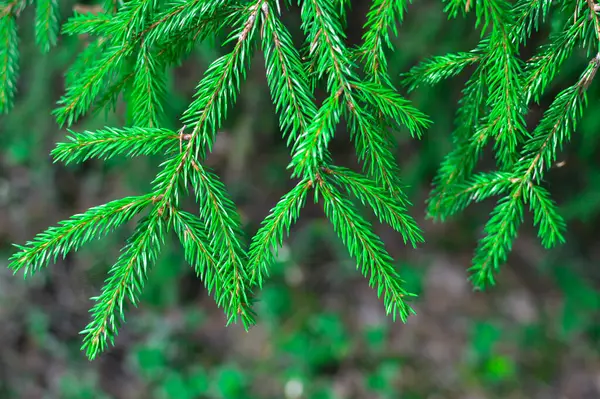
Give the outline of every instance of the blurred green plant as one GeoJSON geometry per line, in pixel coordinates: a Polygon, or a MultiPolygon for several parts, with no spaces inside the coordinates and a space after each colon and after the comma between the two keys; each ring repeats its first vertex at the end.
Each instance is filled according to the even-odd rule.
{"type": "MultiPolygon", "coordinates": [[[[402,235],[404,242],[416,246],[423,241],[422,232],[408,212],[410,202],[404,192],[390,131],[405,128],[417,139],[432,122],[394,89],[386,58],[408,2],[402,1],[374,0],[368,13],[360,46],[348,46],[344,31],[349,2],[303,0],[299,5],[305,42],[301,52],[294,46],[291,33],[282,21],[280,1],[258,0],[229,2],[132,0],[124,2],[108,1],[100,11],[74,14],[62,27],[63,34],[85,38],[87,45],[66,75],[66,91],[54,113],[60,125],[70,127],[91,111],[113,110],[120,95],[127,99],[127,126],[70,133],[69,142],[59,144],[51,153],[56,161],[79,163],[88,159],[159,155],[165,158],[148,194],[122,198],[87,210],[36,236],[11,257],[10,269],[30,275],[90,241],[111,232],[146,211],[127,242],[91,312],[92,320],[83,331],[85,352],[92,360],[115,340],[127,301],[135,305],[169,231],[176,233],[187,259],[232,323],[240,319],[246,328],[254,324],[253,296],[265,284],[278,250],[311,194],[320,201],[337,234],[384,303],[386,313],[404,320],[413,312],[406,300],[414,294],[408,291],[382,241],[358,209],[359,202],[402,235]],[[248,72],[255,49],[263,49],[268,87],[291,155],[291,177],[297,185],[280,199],[247,246],[238,212],[223,183],[204,162],[248,72]],[[229,29],[223,44],[230,51],[213,62],[196,88],[196,95],[182,115],[180,130],[164,128],[164,109],[168,99],[167,72],[185,59],[200,40],[217,39],[229,29]],[[328,147],[341,120],[347,121],[353,146],[363,167],[361,174],[335,164],[328,147]],[[184,210],[181,203],[190,191],[199,208],[196,215],[184,210]],[[326,88],[327,95],[319,107],[314,99],[317,88],[326,88]]],[[[570,138],[586,102],[586,94],[600,64],[600,22],[595,2],[521,0],[514,4],[504,0],[447,0],[446,12],[453,17],[473,10],[483,38],[475,50],[433,57],[404,75],[409,90],[459,75],[466,67],[475,67],[459,106],[453,149],[441,165],[427,209],[431,217],[442,220],[492,196],[501,195],[476,250],[471,269],[473,283],[480,288],[493,283],[499,266],[505,261],[522,222],[525,208],[529,206],[543,246],[548,248],[564,241],[565,223],[543,182],[544,173],[556,160],[557,152],[570,138]],[[531,101],[537,102],[577,45],[594,54],[578,80],[558,94],[532,134],[525,127],[525,115],[531,101]],[[526,63],[519,58],[519,50],[550,14],[565,26],[526,63]],[[492,143],[498,171],[474,173],[483,149],[492,143]]],[[[0,109],[6,113],[14,104],[19,66],[17,20],[30,0],[2,1],[0,16],[0,109]]],[[[60,23],[56,1],[39,0],[36,5],[35,41],[46,52],[56,43],[60,23]]],[[[327,350],[344,354],[343,331],[335,317],[320,316],[314,322],[314,333],[335,334],[327,350]]],[[[231,370],[220,377],[234,389],[235,374],[231,370]]],[[[168,385],[175,389],[184,383],[174,380],[168,385]]]]}

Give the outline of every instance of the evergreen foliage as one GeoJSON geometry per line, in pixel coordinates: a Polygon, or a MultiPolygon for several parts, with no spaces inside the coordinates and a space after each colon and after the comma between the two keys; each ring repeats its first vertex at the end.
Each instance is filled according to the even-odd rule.
{"type": "MultiPolygon", "coordinates": [[[[149,193],[116,200],[90,209],[40,233],[11,257],[10,268],[30,275],[57,259],[141,216],[134,231],[111,270],[91,312],[91,323],[84,329],[83,349],[91,360],[115,340],[127,303],[136,305],[150,270],[168,233],[177,235],[186,258],[231,323],[241,320],[247,329],[256,322],[252,302],[267,278],[277,252],[312,193],[362,273],[382,298],[387,313],[404,320],[413,312],[408,302],[410,297],[384,245],[358,207],[360,203],[401,235],[404,241],[415,247],[425,239],[410,212],[410,203],[403,189],[391,130],[406,129],[415,138],[421,137],[432,122],[395,88],[398,78],[388,73],[386,57],[392,46],[389,34],[396,34],[409,2],[402,0],[374,0],[368,13],[360,46],[348,46],[344,28],[349,1],[299,0],[304,42],[298,49],[280,15],[293,4],[272,0],[222,1],[210,0],[109,0],[99,12],[74,13],[61,27],[63,35],[87,35],[90,41],[66,75],[66,90],[54,113],[59,124],[70,128],[88,113],[112,110],[120,94],[127,98],[128,126],[80,132],[70,131],[67,142],[59,143],[52,153],[56,162],[79,163],[89,159],[157,155],[164,157],[149,193]],[[254,236],[245,238],[237,209],[220,178],[205,166],[205,157],[212,151],[218,131],[235,103],[256,51],[264,53],[267,84],[279,118],[280,130],[289,147],[291,178],[299,182],[275,204],[254,236]],[[223,38],[228,52],[211,63],[197,86],[193,100],[180,118],[180,130],[164,128],[167,72],[182,62],[200,40],[223,38]],[[335,164],[327,147],[341,122],[345,120],[362,169],[359,173],[335,164]],[[199,210],[194,214],[181,209],[182,198],[192,196],[199,210]],[[320,104],[314,99],[317,88],[326,89],[326,97],[320,104]]],[[[452,17],[473,12],[482,38],[476,49],[431,57],[401,77],[409,90],[457,76],[470,66],[474,70],[464,88],[452,134],[454,146],[440,167],[428,205],[428,216],[441,221],[486,198],[500,196],[475,251],[470,271],[473,284],[480,289],[494,283],[499,268],[506,260],[526,210],[532,212],[542,245],[549,248],[564,241],[566,225],[544,184],[544,176],[576,128],[586,102],[586,93],[600,65],[600,21],[594,0],[571,2],[564,1],[520,0],[513,4],[505,0],[446,0],[446,12],[452,17]],[[538,101],[555,78],[562,64],[577,47],[585,48],[591,61],[578,80],[558,94],[535,128],[530,133],[524,121],[531,101],[538,101]],[[565,23],[528,61],[520,58],[520,48],[551,12],[565,23]],[[477,165],[485,147],[494,150],[497,171],[477,172],[477,165]]],[[[3,0],[0,6],[0,111],[10,111],[16,94],[19,63],[17,20],[30,0],[3,0]]],[[[56,45],[61,18],[56,0],[38,0],[35,4],[35,40],[42,52],[56,45]]]]}

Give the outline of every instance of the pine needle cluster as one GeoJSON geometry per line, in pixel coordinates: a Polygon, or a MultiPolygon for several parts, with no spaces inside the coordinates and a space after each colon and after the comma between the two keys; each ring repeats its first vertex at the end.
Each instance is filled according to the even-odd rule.
{"type": "MultiPolygon", "coordinates": [[[[133,157],[159,155],[164,159],[148,193],[120,199],[89,209],[39,234],[11,257],[10,269],[30,275],[67,254],[141,216],[109,274],[91,312],[91,321],[83,331],[83,349],[92,360],[114,342],[127,304],[135,305],[168,234],[177,236],[186,258],[231,323],[241,321],[247,329],[255,323],[253,300],[265,281],[279,249],[309,198],[322,205],[327,218],[364,275],[383,300],[387,313],[404,320],[412,313],[407,292],[390,255],[359,207],[368,207],[378,219],[398,232],[406,244],[416,246],[425,239],[409,211],[411,204],[402,189],[392,130],[403,127],[418,139],[432,122],[399,93],[387,69],[387,55],[406,11],[408,0],[372,0],[360,46],[348,46],[345,34],[348,1],[299,0],[304,41],[298,49],[280,15],[292,4],[278,0],[149,0],[105,1],[101,10],[72,14],[61,27],[57,0],[36,0],[35,40],[43,52],[56,45],[59,29],[65,35],[85,35],[89,43],[67,73],[65,93],[54,112],[59,124],[69,129],[69,139],[51,151],[56,162],[79,163],[92,158],[133,157]],[[214,146],[218,130],[234,105],[255,53],[263,53],[268,87],[278,115],[281,133],[289,148],[291,177],[298,183],[275,204],[253,237],[245,237],[237,209],[222,181],[203,162],[214,146]],[[167,73],[185,59],[200,41],[223,37],[227,53],[212,62],[197,85],[195,96],[180,118],[180,130],[164,129],[167,73]],[[76,133],[70,127],[88,113],[113,109],[119,96],[126,96],[130,125],[76,133]],[[359,173],[335,164],[327,148],[341,122],[345,120],[362,169],[359,173]],[[179,205],[186,196],[194,198],[198,212],[186,212],[179,205]],[[328,96],[318,104],[314,94],[317,87],[325,89],[328,96]]],[[[598,54],[600,27],[594,2],[521,0],[514,4],[505,0],[448,0],[446,10],[451,16],[474,11],[483,38],[475,50],[434,57],[413,68],[402,78],[410,90],[456,76],[468,66],[477,66],[464,90],[453,135],[454,147],[441,166],[429,202],[428,215],[442,220],[491,195],[500,197],[477,248],[471,269],[473,282],[480,287],[494,282],[495,272],[506,259],[526,209],[532,210],[543,246],[550,247],[563,241],[565,224],[543,183],[544,175],[575,128],[586,101],[585,95],[600,64],[600,56],[594,55],[579,80],[558,95],[533,133],[526,130],[525,117],[530,101],[538,101],[564,61],[578,45],[598,54]],[[564,14],[564,29],[525,63],[519,57],[519,49],[551,12],[564,14]],[[483,149],[492,142],[499,171],[480,173],[474,172],[483,149]]],[[[0,111],[7,112],[14,104],[19,67],[17,19],[32,0],[3,0],[0,4],[0,111]]]]}

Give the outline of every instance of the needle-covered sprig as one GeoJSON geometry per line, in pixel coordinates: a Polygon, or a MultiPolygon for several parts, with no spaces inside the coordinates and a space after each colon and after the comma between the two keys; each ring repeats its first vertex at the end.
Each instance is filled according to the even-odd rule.
{"type": "Polygon", "coordinates": [[[454,133],[454,148],[442,163],[429,199],[428,214],[439,221],[458,213],[471,204],[493,196],[501,197],[484,229],[484,237],[479,241],[471,269],[473,282],[480,288],[495,283],[495,276],[501,264],[506,262],[526,209],[532,213],[542,245],[548,248],[564,242],[566,225],[548,190],[543,186],[545,174],[556,161],[558,151],[569,141],[586,104],[586,93],[598,69],[600,56],[594,55],[577,83],[560,91],[531,133],[524,129],[524,117],[531,101],[539,102],[548,87],[553,83],[561,68],[578,46],[597,53],[600,49],[600,20],[597,5],[592,0],[574,3],[533,0],[520,0],[514,5],[502,0],[489,2],[465,0],[449,0],[446,10],[456,17],[460,11],[475,12],[478,25],[490,31],[474,51],[433,57],[412,69],[405,77],[404,83],[414,90],[422,83],[433,84],[462,72],[467,65],[476,64],[476,69],[466,85],[458,112],[457,127],[454,133]],[[551,12],[560,13],[565,26],[558,32],[550,35],[549,40],[523,65],[518,57],[519,49],[547,18],[551,12]],[[498,171],[477,173],[477,164],[484,148],[494,141],[498,171]]]}
{"type": "Polygon", "coordinates": [[[372,287],[377,290],[388,313],[405,321],[412,312],[404,283],[382,241],[359,208],[366,207],[379,222],[391,226],[405,244],[416,247],[426,238],[411,213],[411,202],[404,191],[394,131],[406,131],[415,139],[423,136],[432,122],[394,87],[401,82],[411,91],[472,71],[459,101],[455,129],[447,128],[453,146],[438,169],[426,214],[440,221],[456,215],[473,203],[499,197],[476,248],[469,274],[476,287],[483,288],[495,282],[502,263],[506,262],[526,211],[531,212],[542,245],[549,248],[564,241],[566,225],[544,182],[547,172],[576,129],[586,104],[586,94],[600,65],[600,22],[597,4],[592,0],[578,2],[534,0],[446,0],[446,11],[452,17],[473,12],[482,38],[473,50],[458,48],[446,55],[432,55],[400,77],[389,75],[386,62],[410,2],[403,0],[373,0],[366,15],[361,43],[351,49],[346,38],[351,0],[299,0],[303,46],[298,49],[282,14],[289,3],[276,0],[130,0],[106,0],[92,12],[74,12],[61,27],[57,0],[5,0],[0,3],[0,112],[8,112],[18,98],[19,44],[18,20],[26,7],[35,5],[34,38],[41,51],[48,52],[60,41],[58,35],[84,36],[86,44],[65,76],[65,91],[54,113],[59,124],[70,127],[94,113],[113,111],[121,97],[126,108],[124,126],[69,132],[51,153],[55,161],[70,164],[117,157],[162,156],[149,193],[115,200],[81,212],[35,236],[10,258],[10,268],[28,276],[137,218],[136,228],[113,265],[91,311],[91,322],[83,329],[83,348],[89,358],[95,358],[113,343],[125,318],[127,304],[137,305],[149,271],[169,233],[176,236],[185,258],[222,311],[227,322],[241,320],[246,328],[255,323],[253,305],[268,277],[277,252],[291,232],[310,196],[323,206],[324,214],[372,287]],[[274,204],[253,237],[248,241],[236,205],[218,175],[206,167],[204,160],[235,103],[256,53],[262,52],[266,82],[278,117],[281,136],[289,147],[292,188],[274,204]],[[218,41],[224,36],[223,53],[199,76],[194,97],[181,116],[179,128],[164,128],[169,74],[191,54],[200,40],[218,41]],[[587,51],[591,60],[579,80],[559,92],[534,130],[528,131],[524,123],[530,102],[541,102],[566,60],[580,47],[587,51]],[[347,128],[362,170],[354,171],[335,163],[328,146],[338,129],[347,128]],[[529,60],[523,60],[521,50],[552,14],[563,24],[529,60]],[[497,168],[480,172],[477,165],[486,147],[493,145],[497,168]],[[194,213],[180,208],[188,197],[197,204],[194,213]],[[315,92],[325,89],[325,98],[317,103],[315,92]]]}

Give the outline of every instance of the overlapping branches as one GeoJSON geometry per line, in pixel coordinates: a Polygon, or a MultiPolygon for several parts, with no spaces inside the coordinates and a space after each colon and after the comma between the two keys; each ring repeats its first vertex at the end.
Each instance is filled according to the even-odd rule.
{"type": "MultiPolygon", "coordinates": [[[[297,221],[311,191],[364,275],[382,298],[387,312],[403,320],[411,313],[406,290],[393,261],[368,220],[356,208],[362,205],[400,234],[405,244],[416,246],[424,240],[420,229],[409,213],[410,202],[403,190],[391,131],[405,129],[418,139],[431,121],[396,90],[387,71],[386,53],[406,10],[406,0],[374,0],[368,13],[361,45],[352,51],[347,44],[345,35],[348,1],[302,0],[300,5],[306,57],[302,58],[281,18],[280,3],[274,0],[216,1],[106,0],[100,13],[76,13],[63,27],[63,34],[91,36],[92,40],[66,76],[67,89],[55,113],[60,124],[72,125],[88,112],[111,108],[124,93],[131,118],[126,127],[73,132],[51,152],[56,161],[71,163],[122,156],[164,155],[149,194],[119,199],[88,210],[54,226],[19,247],[9,266],[28,275],[139,216],[143,216],[112,269],[91,313],[92,319],[84,331],[83,348],[92,359],[112,343],[124,318],[126,303],[136,304],[166,234],[176,233],[186,258],[231,323],[240,319],[247,328],[254,323],[254,288],[262,288],[278,250],[297,221]],[[258,46],[264,54],[267,81],[282,135],[290,148],[292,177],[299,182],[274,205],[248,247],[236,207],[220,178],[204,165],[206,154],[212,150],[218,131],[234,105],[258,46]],[[182,128],[177,132],[163,128],[163,107],[167,91],[165,74],[188,55],[199,40],[216,36],[225,29],[229,32],[224,44],[230,50],[210,64],[197,86],[195,97],[181,117],[182,128]],[[346,121],[363,173],[335,165],[327,147],[342,120],[346,121]],[[194,214],[180,209],[182,198],[192,193],[198,208],[194,214]],[[321,83],[328,92],[321,104],[316,104],[314,92],[321,83]]],[[[475,65],[474,72],[464,88],[453,136],[454,148],[440,166],[428,207],[429,215],[442,220],[494,195],[500,197],[476,250],[471,269],[473,282],[480,287],[493,283],[500,265],[506,261],[527,207],[532,212],[543,246],[550,247],[564,241],[565,224],[547,189],[542,186],[545,174],[575,129],[586,102],[585,94],[600,65],[600,55],[593,58],[577,83],[559,93],[531,135],[525,129],[524,115],[530,100],[538,101],[574,48],[600,44],[600,23],[593,0],[575,5],[562,4],[561,12],[577,12],[525,65],[519,57],[519,48],[550,12],[551,3],[543,0],[519,0],[514,6],[506,0],[449,0],[446,9],[452,14],[474,11],[483,37],[475,50],[432,57],[403,76],[409,89],[451,78],[475,65]],[[498,170],[478,173],[475,167],[484,148],[493,141],[498,170]]],[[[16,18],[27,2],[15,0],[3,3],[0,10],[0,110],[7,111],[13,103],[18,71],[16,18]]],[[[45,52],[57,41],[59,11],[56,0],[37,0],[36,41],[45,52]]]]}
{"type": "MultiPolygon", "coordinates": [[[[414,245],[422,240],[419,229],[407,212],[405,198],[397,182],[399,173],[385,129],[366,111],[366,105],[382,110],[384,118],[392,125],[407,127],[412,134],[419,136],[428,123],[427,117],[394,91],[376,82],[370,83],[359,79],[350,55],[344,44],[344,35],[340,17],[344,12],[344,8],[336,9],[331,2],[317,2],[310,0],[302,3],[303,29],[307,36],[307,45],[313,76],[317,79],[326,79],[329,95],[318,109],[314,104],[311,88],[311,77],[305,74],[298,52],[293,48],[291,37],[268,3],[262,6],[264,20],[262,33],[268,81],[275,104],[280,115],[280,127],[289,136],[288,144],[293,138],[292,159],[293,176],[301,177],[301,182],[283,197],[271,211],[254,237],[250,249],[250,261],[253,283],[260,287],[268,274],[268,267],[274,260],[275,253],[292,226],[296,222],[309,190],[315,188],[315,200],[320,196],[328,198],[324,191],[338,190],[332,184],[343,187],[348,195],[352,195],[370,206],[382,222],[391,223],[403,236],[405,241],[414,245]],[[348,116],[360,159],[364,162],[368,176],[376,176],[376,180],[346,170],[333,168],[327,147],[343,114],[348,116]]],[[[386,308],[404,318],[408,312],[404,294],[398,286],[391,283],[389,257],[367,223],[358,218],[356,210],[347,217],[361,225],[361,230],[355,234],[367,234],[362,243],[374,249],[372,262],[361,256],[357,259],[363,270],[371,269],[373,279],[379,279],[390,290],[384,299],[386,308]]],[[[327,209],[327,213],[343,240],[348,231],[348,225],[333,215],[342,209],[327,209]]],[[[353,206],[347,198],[346,206],[353,206]]],[[[353,246],[350,252],[357,253],[353,246]]]]}
{"type": "MultiPolygon", "coordinates": [[[[470,80],[465,90],[465,98],[471,105],[462,104],[459,111],[461,127],[456,132],[463,132],[455,140],[455,149],[448,156],[440,169],[429,203],[429,214],[441,220],[462,210],[470,204],[497,195],[502,196],[485,228],[485,235],[478,244],[471,269],[474,282],[479,287],[495,283],[494,274],[502,263],[506,261],[527,205],[531,211],[543,246],[551,247],[564,241],[565,223],[548,191],[542,186],[544,174],[556,161],[557,153],[569,139],[583,113],[586,92],[598,68],[599,56],[593,58],[577,83],[559,93],[531,134],[524,134],[522,119],[526,105],[532,100],[537,101],[556,76],[561,66],[577,46],[587,47],[589,40],[585,32],[593,32],[597,42],[600,37],[600,25],[596,5],[590,0],[587,9],[581,9],[582,3],[562,5],[562,10],[572,13],[561,32],[550,36],[550,43],[543,45],[522,71],[515,57],[517,44],[525,43],[530,35],[550,11],[550,2],[521,0],[511,10],[507,2],[474,2],[479,23],[493,28],[475,75],[485,73],[488,113],[482,119],[479,115],[483,91],[476,89],[479,77],[470,80]],[[490,137],[495,137],[500,171],[472,175],[480,152],[490,137]],[[486,6],[489,10],[478,10],[486,6]]],[[[446,57],[438,57],[412,70],[406,83],[413,87],[420,81],[435,83],[444,78],[453,76],[474,60],[461,53],[446,57]]],[[[452,0],[450,9],[456,12],[460,2],[452,0]]]]}

